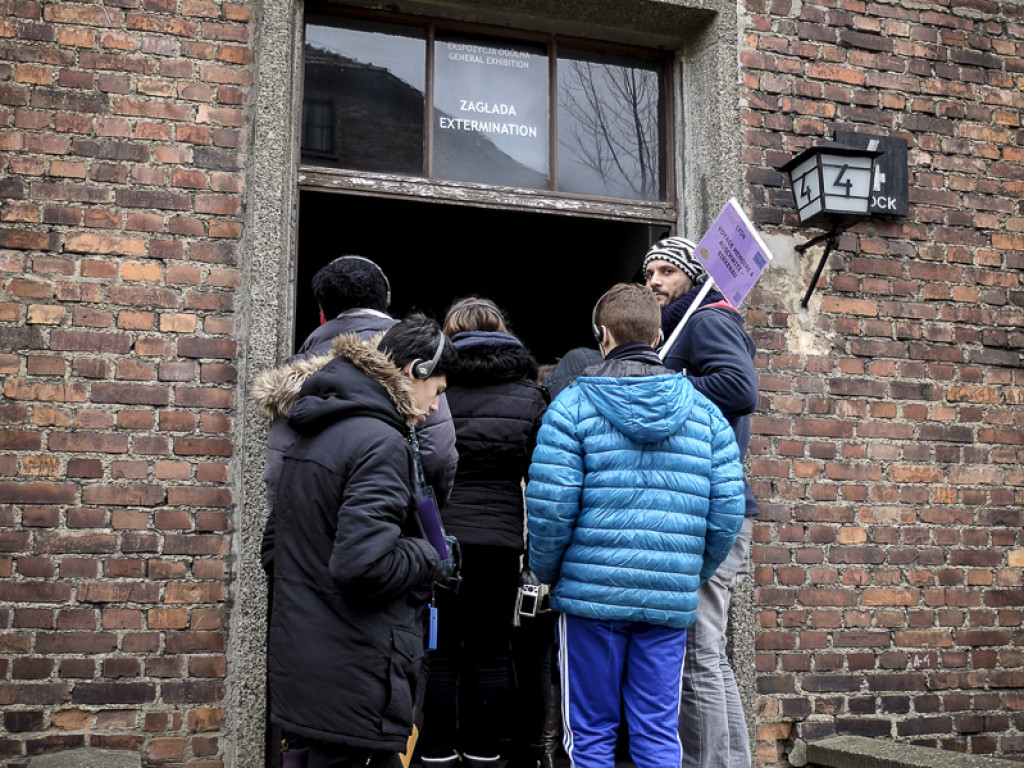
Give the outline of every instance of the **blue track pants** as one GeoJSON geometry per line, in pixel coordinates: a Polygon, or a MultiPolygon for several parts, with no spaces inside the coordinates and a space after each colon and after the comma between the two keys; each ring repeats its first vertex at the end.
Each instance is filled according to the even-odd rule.
{"type": "Polygon", "coordinates": [[[614,768],[614,753],[620,719],[620,701],[624,706],[629,730],[631,755],[637,768],[672,768],[681,764],[682,749],[678,736],[680,693],[686,642],[686,630],[635,622],[591,620],[564,614],[559,617],[558,629],[565,749],[574,768],[614,768]]]}

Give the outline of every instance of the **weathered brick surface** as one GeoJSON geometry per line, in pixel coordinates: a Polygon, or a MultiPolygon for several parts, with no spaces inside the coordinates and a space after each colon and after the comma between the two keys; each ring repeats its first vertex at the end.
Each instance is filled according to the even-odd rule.
{"type": "MultiPolygon", "coordinates": [[[[777,320],[795,311],[766,291],[754,293],[746,316],[761,349],[762,408],[753,425],[751,472],[763,513],[755,531],[752,574],[756,586],[758,699],[754,737],[758,765],[783,767],[794,739],[855,732],[963,752],[1024,756],[1024,724],[1014,686],[1024,674],[1022,619],[1024,475],[1020,472],[1024,418],[1016,392],[1024,378],[1021,327],[1024,322],[1024,239],[1021,54],[1024,49],[1024,7],[1015,2],[932,3],[748,0],[743,54],[746,203],[767,231],[799,232],[788,183],[775,169],[799,151],[844,129],[903,137],[909,144],[910,217],[871,220],[845,233],[818,285],[813,335],[829,339],[818,351],[793,354],[792,324],[777,320]]],[[[820,249],[806,254],[805,280],[820,249]]]]}
{"type": "MultiPolygon", "coordinates": [[[[911,211],[908,219],[876,219],[843,234],[806,318],[778,291],[757,289],[747,303],[747,321],[760,347],[761,408],[754,419],[749,472],[762,509],[753,549],[758,694],[754,735],[758,765],[781,768],[794,739],[849,733],[883,736],[964,752],[1024,756],[1024,655],[1020,652],[1024,603],[1024,374],[1021,367],[1024,319],[1024,95],[1024,6],[1014,0],[917,2],[842,0],[745,0],[741,21],[743,203],[765,232],[787,234],[799,230],[779,165],[806,146],[849,129],[905,137],[909,145],[911,211]]],[[[225,0],[119,0],[102,4],[0,0],[0,428],[0,759],[24,762],[26,755],[86,746],[135,751],[154,765],[220,767],[226,740],[227,608],[238,396],[238,352],[245,333],[233,315],[242,287],[242,210],[254,65],[253,5],[225,0]]]]}
{"type": "Polygon", "coordinates": [[[233,315],[240,274],[232,264],[240,236],[249,100],[256,57],[251,7],[229,0],[117,2],[105,4],[0,0],[0,350],[0,426],[0,708],[3,712],[0,761],[21,764],[34,754],[84,746],[137,752],[162,765],[221,766],[227,660],[224,621],[230,528],[225,512],[234,503],[228,472],[219,461],[233,454],[237,340],[233,315]],[[165,632],[175,635],[169,652],[165,632]]]}

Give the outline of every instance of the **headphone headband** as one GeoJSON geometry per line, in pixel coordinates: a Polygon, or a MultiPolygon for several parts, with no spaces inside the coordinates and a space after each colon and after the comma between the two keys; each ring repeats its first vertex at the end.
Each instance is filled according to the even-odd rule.
{"type": "Polygon", "coordinates": [[[328,266],[344,259],[353,259],[365,262],[376,268],[385,282],[386,290],[386,305],[390,307],[391,297],[391,289],[389,280],[381,267],[374,261],[366,257],[352,254],[354,255],[343,255],[336,258],[331,261],[328,266]]]}
{"type": "Polygon", "coordinates": [[[446,340],[446,336],[443,332],[439,332],[436,349],[431,360],[419,360],[413,363],[412,372],[415,379],[426,379],[431,377],[443,353],[446,340]]]}
{"type": "Polygon", "coordinates": [[[502,313],[494,303],[484,299],[463,302],[452,308],[446,317],[444,323],[445,326],[455,314],[465,308],[476,306],[485,307],[494,311],[504,322],[504,317],[502,313]]]}
{"type": "Polygon", "coordinates": [[[592,313],[592,323],[591,328],[595,339],[599,345],[604,342],[605,332],[604,326],[598,324],[597,319],[599,309],[603,301],[611,289],[601,295],[595,304],[592,313]]]}

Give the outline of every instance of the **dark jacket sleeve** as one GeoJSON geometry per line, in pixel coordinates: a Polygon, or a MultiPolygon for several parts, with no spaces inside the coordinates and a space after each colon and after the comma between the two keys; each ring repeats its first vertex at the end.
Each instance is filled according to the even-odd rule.
{"type": "Polygon", "coordinates": [[[586,347],[580,347],[568,351],[545,378],[543,383],[552,398],[556,397],[562,390],[568,386],[588,367],[601,362],[602,358],[600,353],[597,349],[586,347]]]}
{"type": "Polygon", "coordinates": [[[550,405],[552,396],[547,389],[543,387],[539,387],[537,392],[538,396],[538,406],[531,429],[526,457],[526,462],[524,468],[524,477],[528,477],[528,471],[537,442],[537,437],[547,410],[550,405]]]}
{"type": "Polygon", "coordinates": [[[737,319],[722,313],[735,313],[731,308],[701,308],[689,319],[665,360],[666,367],[676,371],[684,371],[689,381],[721,410],[727,419],[750,414],[756,409],[758,401],[758,381],[753,362],[754,344],[737,319]]]}
{"type": "Polygon", "coordinates": [[[285,417],[278,417],[271,424],[268,437],[268,447],[264,475],[266,504],[268,515],[261,544],[261,565],[268,574],[272,573],[273,558],[275,519],[274,511],[283,464],[284,454],[297,438],[297,434],[289,426],[285,417]]]}
{"type": "Polygon", "coordinates": [[[337,529],[329,564],[331,576],[342,591],[363,601],[373,602],[390,600],[431,581],[440,566],[439,556],[424,538],[402,536],[402,527],[411,509],[412,458],[404,445],[391,440],[380,440],[367,447],[353,466],[346,482],[337,516],[337,529]]]}
{"type": "Polygon", "coordinates": [[[439,506],[443,507],[449,499],[454,482],[458,461],[455,430],[446,396],[441,395],[438,411],[429,415],[427,419],[417,430],[424,470],[428,484],[432,487],[439,506]]]}

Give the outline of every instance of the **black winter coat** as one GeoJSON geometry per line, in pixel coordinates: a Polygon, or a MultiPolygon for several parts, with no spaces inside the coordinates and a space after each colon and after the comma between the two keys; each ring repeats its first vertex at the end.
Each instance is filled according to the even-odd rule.
{"type": "Polygon", "coordinates": [[[472,332],[456,334],[452,339],[458,353],[456,367],[448,373],[447,395],[455,427],[457,448],[460,458],[449,503],[441,511],[447,532],[454,535],[461,543],[524,548],[524,504],[522,483],[527,472],[537,433],[549,399],[546,391],[536,381],[537,363],[513,336],[498,333],[472,332]]]}
{"type": "MultiPolygon", "coordinates": [[[[330,360],[333,340],[341,335],[354,334],[365,340],[383,333],[398,321],[385,314],[371,309],[354,309],[346,312],[318,327],[306,340],[300,349],[279,368],[261,374],[256,383],[254,397],[261,408],[272,420],[268,438],[268,450],[264,474],[268,517],[261,549],[261,558],[264,569],[270,574],[272,570],[275,520],[274,513],[283,456],[297,436],[285,417],[292,406],[299,384],[330,360]],[[284,374],[297,379],[292,390],[281,393],[267,386],[268,378],[273,384],[284,374]]],[[[429,414],[427,419],[417,430],[425,473],[440,503],[447,499],[454,478],[457,461],[454,430],[446,400],[443,395],[437,412],[429,414]]]]}
{"type": "Polygon", "coordinates": [[[361,748],[402,751],[411,732],[415,688],[424,647],[422,615],[439,559],[430,544],[418,535],[415,520],[415,471],[407,436],[416,414],[409,384],[388,358],[351,337],[341,337],[334,342],[336,357],[305,381],[287,420],[300,437],[284,453],[276,515],[275,560],[268,658],[271,719],[286,731],[317,740],[361,748]]]}

